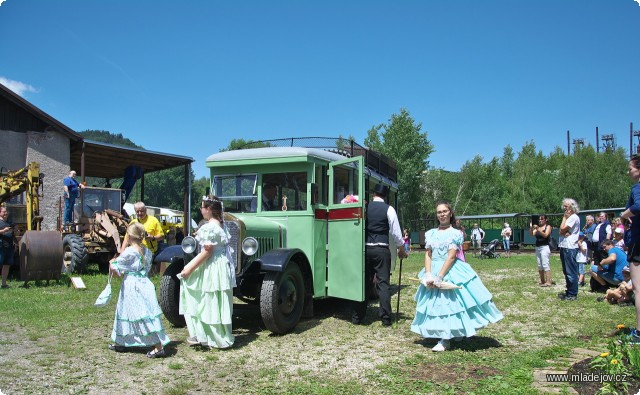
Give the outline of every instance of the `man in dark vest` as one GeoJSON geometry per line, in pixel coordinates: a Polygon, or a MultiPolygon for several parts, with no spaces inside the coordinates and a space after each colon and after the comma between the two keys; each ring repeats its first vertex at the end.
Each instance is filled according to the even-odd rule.
{"type": "MultiPolygon", "coordinates": [[[[373,282],[374,272],[377,278],[376,288],[379,296],[379,315],[383,326],[390,326],[392,322],[391,296],[389,288],[391,260],[390,244],[398,249],[398,255],[401,259],[407,256],[404,247],[404,243],[396,212],[394,208],[384,202],[388,192],[388,188],[380,183],[374,189],[373,200],[367,204],[366,219],[366,232],[365,241],[366,247],[365,288],[365,295],[369,294],[368,289],[373,282]]],[[[361,323],[366,313],[367,301],[365,296],[365,300],[354,305],[352,317],[352,323],[357,324],[361,323]]]]}
{"type": "Polygon", "coordinates": [[[602,243],[606,240],[611,240],[613,234],[610,222],[607,220],[607,216],[605,212],[601,212],[598,216],[599,223],[595,226],[594,232],[592,236],[592,243],[594,251],[593,258],[594,256],[594,263],[597,265],[604,259],[609,255],[604,249],[602,243]]]}

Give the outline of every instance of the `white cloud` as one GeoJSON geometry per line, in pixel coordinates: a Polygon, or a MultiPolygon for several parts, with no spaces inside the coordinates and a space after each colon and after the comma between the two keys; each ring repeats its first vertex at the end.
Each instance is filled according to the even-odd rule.
{"type": "Polygon", "coordinates": [[[26,92],[37,92],[37,89],[30,85],[22,82],[18,81],[11,80],[0,76],[0,83],[4,85],[11,90],[23,98],[26,92]]]}
{"type": "MultiPolygon", "coordinates": [[[[6,0],[0,0],[0,5],[1,7],[2,3],[6,0]]],[[[0,391],[0,395],[2,395],[1,389],[0,391]]]]}

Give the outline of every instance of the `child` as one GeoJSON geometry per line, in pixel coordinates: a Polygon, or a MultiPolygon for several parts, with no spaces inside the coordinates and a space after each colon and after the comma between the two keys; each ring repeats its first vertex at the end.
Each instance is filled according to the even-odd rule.
{"type": "Polygon", "coordinates": [[[227,244],[230,238],[229,234],[223,227],[223,213],[222,202],[215,196],[205,196],[202,201],[201,212],[207,222],[198,229],[196,237],[201,247],[199,254],[185,266],[181,274],[181,281],[179,313],[184,315],[190,336],[187,340],[188,344],[192,346],[199,344],[216,348],[228,348],[233,345],[232,322],[234,275],[235,269],[227,257],[227,244]]]}
{"type": "Polygon", "coordinates": [[[598,298],[599,301],[606,300],[613,305],[617,303],[622,305],[624,304],[633,303],[633,290],[631,281],[630,276],[630,270],[629,266],[625,266],[622,271],[624,279],[618,286],[617,288],[607,290],[605,297],[598,298]]]}
{"type": "Polygon", "coordinates": [[[616,227],[614,233],[614,237],[615,247],[617,247],[624,251],[626,251],[627,250],[624,239],[624,228],[616,227]]]}
{"type": "Polygon", "coordinates": [[[404,245],[405,250],[408,254],[410,251],[410,249],[411,241],[409,233],[407,229],[404,229],[403,235],[404,245]]]}
{"type": "Polygon", "coordinates": [[[111,261],[110,266],[110,271],[113,275],[124,276],[117,303],[112,336],[114,343],[109,345],[109,349],[120,352],[124,351],[125,347],[138,347],[153,346],[153,350],[147,352],[147,358],[165,357],[164,345],[171,342],[165,333],[160,317],[162,313],[156,297],[155,287],[148,277],[152,262],[152,252],[141,244],[145,237],[145,231],[143,225],[139,223],[132,223],[127,229],[129,245],[118,258],[111,261]]]}
{"type": "Polygon", "coordinates": [[[587,257],[588,253],[587,244],[585,238],[585,234],[580,230],[577,244],[578,246],[576,257],[576,261],[579,267],[579,285],[584,287],[585,283],[585,265],[587,261],[587,257]]]}

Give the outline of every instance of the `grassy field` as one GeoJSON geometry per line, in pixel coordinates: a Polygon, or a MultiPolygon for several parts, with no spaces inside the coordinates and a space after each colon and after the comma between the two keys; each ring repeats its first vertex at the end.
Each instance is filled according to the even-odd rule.
{"type": "MultiPolygon", "coordinates": [[[[0,290],[0,390],[5,394],[55,393],[76,394],[124,393],[141,394],[241,393],[246,394],[420,394],[424,393],[445,394],[470,393],[481,394],[537,394],[532,386],[534,369],[544,368],[566,370],[570,364],[564,358],[570,356],[574,347],[606,351],[607,336],[618,324],[635,325],[635,316],[633,307],[619,307],[596,301],[597,294],[588,293],[588,287],[581,288],[578,301],[564,302],[557,299],[557,293],[563,290],[564,282],[557,253],[552,258],[552,273],[557,285],[550,288],[538,288],[535,255],[527,254],[491,260],[468,259],[493,294],[495,303],[505,316],[504,320],[479,331],[479,335],[455,344],[451,351],[434,354],[430,349],[436,342],[425,340],[409,331],[415,305],[412,298],[418,283],[405,281],[422,267],[423,254],[416,252],[404,261],[399,322],[386,329],[377,319],[377,304],[370,306],[364,326],[351,325],[348,303],[337,299],[317,301],[315,318],[301,321],[294,333],[275,337],[265,330],[255,308],[237,304],[234,314],[234,332],[237,341],[232,349],[224,351],[191,348],[186,345],[187,328],[176,328],[164,321],[171,342],[168,358],[151,360],[142,352],[115,353],[107,349],[113,320],[115,299],[105,308],[94,308],[93,302],[106,283],[106,276],[93,271],[83,276],[88,290],[75,290],[62,281],[22,288],[19,281],[10,282],[12,288],[0,290]]],[[[396,293],[391,301],[395,310],[397,298],[396,293]]],[[[114,294],[121,283],[116,279],[114,294]]],[[[397,285],[397,269],[392,280],[397,285]]]]}

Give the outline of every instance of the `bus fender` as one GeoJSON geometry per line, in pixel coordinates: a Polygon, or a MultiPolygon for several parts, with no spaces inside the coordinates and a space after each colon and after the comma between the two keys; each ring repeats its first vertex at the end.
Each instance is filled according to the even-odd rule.
{"type": "MultiPolygon", "coordinates": [[[[284,271],[288,264],[294,257],[298,258],[297,255],[302,256],[303,262],[300,262],[308,265],[308,260],[302,250],[297,248],[290,249],[274,249],[267,252],[255,261],[260,263],[260,269],[264,271],[273,271],[280,272],[284,271]]],[[[294,260],[299,261],[299,258],[294,260]]]]}

